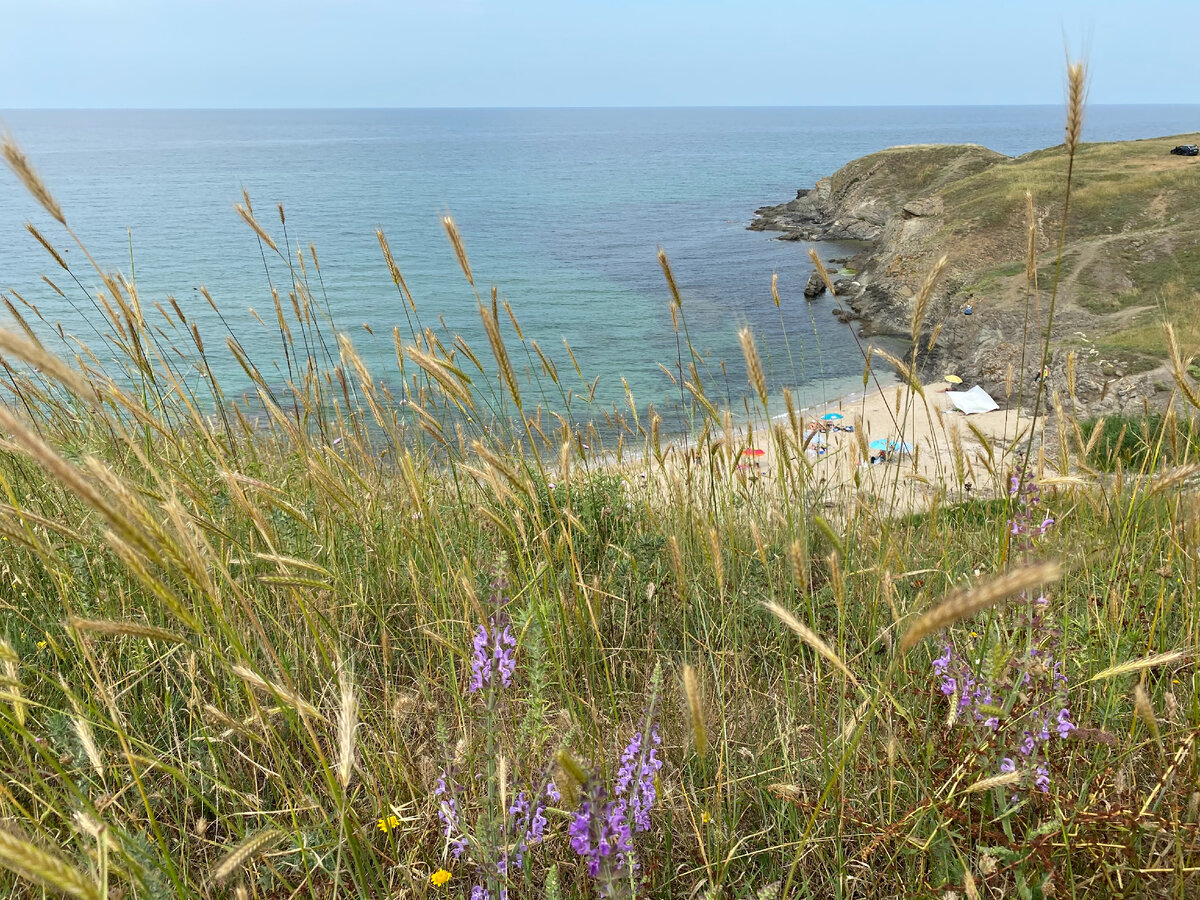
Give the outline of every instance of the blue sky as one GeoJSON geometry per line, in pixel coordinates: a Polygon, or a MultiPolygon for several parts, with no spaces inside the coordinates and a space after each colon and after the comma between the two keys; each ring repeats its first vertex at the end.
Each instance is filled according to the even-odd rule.
{"type": "Polygon", "coordinates": [[[1092,66],[1092,103],[1187,103],[1200,101],[1200,0],[994,2],[906,0],[810,3],[796,0],[243,0],[0,0],[0,108],[59,107],[334,107],[995,104],[1056,103],[1062,99],[1065,48],[1086,52],[1092,66]]]}

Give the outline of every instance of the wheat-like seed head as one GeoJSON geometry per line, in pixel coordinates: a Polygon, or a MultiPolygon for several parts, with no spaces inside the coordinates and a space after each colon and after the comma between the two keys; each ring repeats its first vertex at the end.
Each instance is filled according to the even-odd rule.
{"type": "Polygon", "coordinates": [[[668,538],[668,551],[673,573],[675,577],[677,588],[682,597],[688,583],[681,547],[677,536],[673,535],[668,538]]]}
{"type": "Polygon", "coordinates": [[[1186,370],[1191,361],[1190,356],[1186,361],[1182,357],[1172,322],[1164,322],[1164,328],[1167,340],[1167,347],[1173,375],[1177,384],[1190,404],[1196,408],[1200,408],[1200,395],[1193,386],[1186,370]]]}
{"type": "Polygon", "coordinates": [[[1027,231],[1026,276],[1028,284],[1036,289],[1036,266],[1037,254],[1036,231],[1036,218],[1032,191],[1026,189],[1025,193],[1026,209],[1027,231]]]}
{"type": "Polygon", "coordinates": [[[1062,571],[1058,562],[1043,562],[1008,573],[972,589],[959,591],[953,594],[938,606],[921,616],[909,629],[900,641],[899,652],[903,654],[929,635],[937,632],[960,620],[992,606],[1016,593],[1056,581],[1061,577],[1062,571]]]}
{"type": "Polygon", "coordinates": [[[473,401],[469,390],[454,372],[431,354],[424,352],[414,345],[410,345],[404,348],[405,354],[423,370],[435,380],[452,400],[463,407],[473,409],[473,401]]]}
{"type": "Polygon", "coordinates": [[[944,255],[939,258],[925,278],[915,298],[911,324],[911,338],[913,342],[917,341],[934,288],[943,274],[948,262],[948,256],[944,255]]]}
{"type": "Polygon", "coordinates": [[[860,683],[856,677],[848,668],[834,650],[830,647],[817,635],[801,622],[789,611],[771,600],[763,605],[815,652],[827,660],[853,684],[857,687],[860,683]]]}
{"type": "Polygon", "coordinates": [[[780,306],[780,298],[778,290],[778,274],[773,272],[771,286],[771,291],[774,304],[778,309],[780,306]]]}
{"type": "Polygon", "coordinates": [[[225,880],[253,857],[282,838],[283,834],[282,830],[269,828],[251,835],[246,838],[228,852],[211,870],[211,877],[216,882],[221,882],[225,880]]]}
{"type": "Polygon", "coordinates": [[[675,308],[682,308],[682,302],[675,278],[665,250],[659,248],[657,256],[666,280],[673,304],[672,311],[673,320],[676,317],[675,308]]]}
{"type": "Polygon", "coordinates": [[[108,636],[128,636],[172,643],[185,643],[185,638],[167,629],[136,622],[117,620],[99,620],[70,617],[66,624],[71,628],[81,633],[98,634],[108,636]]]}
{"type": "Polygon", "coordinates": [[[829,276],[829,272],[821,261],[815,249],[810,247],[808,253],[817,272],[820,276],[830,295],[836,298],[837,296],[834,286],[829,276]]]}
{"type": "Polygon", "coordinates": [[[0,680],[0,700],[8,701],[13,711],[14,717],[19,727],[24,727],[25,722],[27,701],[23,698],[19,676],[19,656],[6,640],[0,637],[0,662],[3,666],[4,676],[0,680]]]}
{"type": "Polygon", "coordinates": [[[1170,664],[1186,658],[1192,653],[1191,649],[1178,649],[1172,651],[1156,654],[1108,667],[1090,678],[1088,683],[1170,664]]]}
{"type": "Polygon", "coordinates": [[[500,331],[499,321],[494,311],[490,311],[480,302],[479,311],[494,356],[500,368],[502,378],[519,409],[521,401],[519,386],[500,331]]]}
{"type": "Polygon", "coordinates": [[[714,528],[710,528],[707,533],[708,544],[713,567],[714,577],[718,587],[718,590],[722,590],[725,582],[724,578],[723,557],[721,544],[718,531],[714,528]]]}
{"type": "Polygon", "coordinates": [[[1068,90],[1067,115],[1065,129],[1065,144],[1068,155],[1073,156],[1080,142],[1086,97],[1087,66],[1081,60],[1068,65],[1068,90]]]}
{"type": "MultiPolygon", "coordinates": [[[[919,395],[924,397],[924,390],[914,369],[907,363],[880,347],[871,346],[870,353],[881,357],[893,367],[902,381],[919,395]]],[[[896,391],[894,407],[898,413],[903,397],[903,388],[898,384],[896,391]]]]}
{"type": "Polygon", "coordinates": [[[1161,741],[1160,731],[1152,703],[1141,681],[1135,684],[1132,692],[1135,710],[1149,730],[1156,741],[1161,741]]]}
{"type": "Polygon", "coordinates": [[[278,253],[278,247],[273,239],[263,227],[255,218],[247,198],[247,204],[234,204],[235,210],[238,214],[263,242],[267,244],[271,249],[278,253]]]}
{"type": "Polygon", "coordinates": [[[60,266],[64,270],[69,271],[69,267],[58,252],[31,222],[26,222],[26,229],[43,247],[60,266]]]}
{"type": "Polygon", "coordinates": [[[937,322],[934,326],[930,333],[930,335],[926,346],[927,352],[934,348],[944,328],[945,322],[937,322]]]}
{"type": "Polygon", "coordinates": [[[964,890],[967,900],[980,900],[980,894],[974,877],[968,865],[964,863],[963,868],[964,890]]]}
{"type": "Polygon", "coordinates": [[[1022,776],[1021,771],[1014,771],[1002,773],[978,780],[964,789],[962,793],[975,793],[985,791],[997,787],[1004,786],[1018,782],[1022,776]]]}
{"type": "Polygon", "coordinates": [[[375,233],[385,259],[386,264],[393,281],[414,313],[416,312],[415,303],[399,268],[394,260],[390,245],[382,229],[377,228],[375,233]]]}
{"type": "Polygon", "coordinates": [[[766,407],[768,400],[766,379],[759,355],[756,347],[751,329],[747,327],[737,332],[747,367],[748,379],[750,384],[757,393],[761,403],[766,407]]]}
{"type": "Polygon", "coordinates": [[[497,777],[499,785],[500,810],[508,810],[507,796],[508,792],[508,764],[507,759],[502,753],[498,758],[497,773],[497,777]]]}
{"type": "Polygon", "coordinates": [[[504,300],[502,304],[508,316],[519,341],[524,341],[524,337],[522,329],[516,316],[508,301],[504,300]]]}
{"type": "Polygon", "coordinates": [[[682,682],[690,719],[694,745],[698,755],[702,756],[706,753],[708,740],[706,717],[704,702],[694,666],[689,664],[684,666],[682,674],[682,682]]]}
{"type": "Polygon", "coordinates": [[[344,789],[348,787],[352,776],[355,753],[355,735],[357,727],[359,705],[351,675],[343,667],[339,674],[340,700],[338,716],[338,745],[339,749],[337,771],[338,779],[344,789]]]}
{"type": "Polygon", "coordinates": [[[6,134],[0,141],[0,153],[4,158],[6,163],[29,192],[56,221],[65,226],[66,222],[61,208],[27,158],[11,136],[6,134]]]}
{"type": "Polygon", "coordinates": [[[229,670],[250,686],[271,695],[281,702],[295,709],[302,714],[317,719],[323,718],[317,709],[293,691],[289,690],[281,685],[271,682],[244,666],[238,665],[232,665],[229,670]]]}
{"type": "Polygon", "coordinates": [[[8,869],[18,876],[50,890],[83,900],[101,900],[99,888],[95,882],[59,856],[32,844],[4,829],[0,829],[0,865],[8,869]]]}
{"type": "Polygon", "coordinates": [[[475,283],[461,235],[452,217],[448,215],[442,215],[442,221],[443,227],[447,234],[452,246],[461,269],[470,285],[475,288],[475,283]]]}
{"type": "Polygon", "coordinates": [[[90,723],[84,715],[80,714],[72,718],[73,726],[84,752],[97,776],[102,780],[104,779],[104,766],[99,750],[96,744],[90,723]]]}

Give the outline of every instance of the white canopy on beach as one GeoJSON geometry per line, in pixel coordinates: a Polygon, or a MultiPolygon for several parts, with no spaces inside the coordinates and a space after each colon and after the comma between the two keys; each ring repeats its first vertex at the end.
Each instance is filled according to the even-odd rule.
{"type": "Polygon", "coordinates": [[[962,392],[948,392],[947,395],[955,407],[965,414],[984,413],[999,409],[999,405],[982,387],[977,385],[969,390],[962,392]]]}

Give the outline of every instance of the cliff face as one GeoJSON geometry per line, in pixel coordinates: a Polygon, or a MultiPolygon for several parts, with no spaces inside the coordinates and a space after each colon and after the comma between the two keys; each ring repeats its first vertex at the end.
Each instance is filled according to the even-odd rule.
{"type": "MultiPolygon", "coordinates": [[[[868,333],[909,334],[916,291],[938,258],[946,254],[949,264],[924,318],[920,358],[928,375],[954,370],[1002,397],[1033,377],[1055,272],[1066,178],[1066,154],[1061,146],[1012,159],[973,144],[896,147],[855,160],[785,204],[759,209],[750,229],[780,231],[786,240],[863,240],[869,244],[849,265],[858,271],[845,299],[868,333]],[[1036,294],[1026,274],[1032,221],[1036,294]]],[[[1186,352],[1200,348],[1200,323],[1194,313],[1200,294],[1200,160],[1170,156],[1172,145],[1197,142],[1195,134],[1143,141],[1082,145],[1077,154],[1052,336],[1052,387],[1065,391],[1068,353],[1074,351],[1076,399],[1099,410],[1129,406],[1164,389],[1162,319],[1173,321],[1186,352]]]]}

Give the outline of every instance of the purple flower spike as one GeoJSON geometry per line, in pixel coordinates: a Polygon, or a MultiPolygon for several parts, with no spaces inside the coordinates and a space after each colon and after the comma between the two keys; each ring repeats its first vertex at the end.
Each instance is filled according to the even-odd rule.
{"type": "Polygon", "coordinates": [[[501,614],[491,618],[487,626],[479,626],[473,639],[472,672],[468,688],[471,693],[477,692],[496,678],[503,687],[509,687],[516,667],[515,656],[516,640],[506,619],[501,614]]]}

